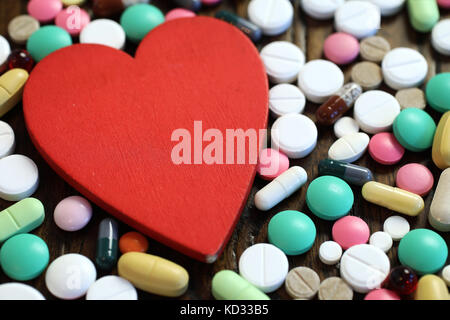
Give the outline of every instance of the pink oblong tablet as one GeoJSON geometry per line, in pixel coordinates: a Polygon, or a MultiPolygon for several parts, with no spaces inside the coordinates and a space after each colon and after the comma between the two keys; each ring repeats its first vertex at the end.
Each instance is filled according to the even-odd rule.
{"type": "Polygon", "coordinates": [[[40,22],[44,23],[52,21],[62,9],[63,7],[61,0],[31,0],[27,6],[27,10],[30,16],[34,17],[36,19],[40,22]]]}
{"type": "MultiPolygon", "coordinates": [[[[335,222],[332,228],[332,239],[336,242],[345,250],[355,245],[367,243],[370,235],[370,231],[368,226],[366,222],[360,218],[355,216],[345,216],[335,222]]],[[[326,199],[323,200],[326,201],[326,199]]]]}
{"type": "Polygon", "coordinates": [[[277,177],[289,168],[289,161],[288,157],[284,154],[276,150],[269,148],[262,150],[259,157],[257,167],[257,171],[261,178],[267,180],[271,180],[277,177]]]}
{"type": "Polygon", "coordinates": [[[351,62],[356,59],[359,53],[360,48],[358,40],[353,36],[349,34],[340,32],[329,35],[324,43],[324,54],[327,59],[337,64],[342,65],[347,64],[351,62]]]}
{"type": "Polygon", "coordinates": [[[400,296],[395,292],[387,289],[376,289],[371,291],[365,296],[364,300],[401,300],[400,296]]]}
{"type": "Polygon", "coordinates": [[[173,9],[168,12],[167,13],[165,17],[165,21],[168,21],[176,19],[181,18],[195,17],[196,15],[194,12],[183,8],[176,8],[174,9],[173,9]]]}
{"type": "Polygon", "coordinates": [[[90,17],[88,13],[84,10],[76,6],[71,6],[59,12],[55,20],[55,24],[60,27],[66,30],[70,35],[75,36],[79,35],[82,30],[90,21],[90,17]]]}
{"type": "Polygon", "coordinates": [[[439,0],[437,1],[439,5],[439,6],[446,9],[450,9],[450,0],[439,0]]]}
{"type": "Polygon", "coordinates": [[[401,160],[405,152],[404,147],[400,144],[392,133],[388,132],[382,132],[373,136],[370,141],[368,147],[369,153],[374,160],[382,164],[387,165],[391,165],[396,163],[401,160]]]}
{"type": "Polygon", "coordinates": [[[411,163],[403,166],[399,169],[396,175],[396,185],[400,188],[422,196],[427,195],[432,188],[434,183],[434,179],[432,174],[428,168],[421,164],[415,163],[411,163]]]}

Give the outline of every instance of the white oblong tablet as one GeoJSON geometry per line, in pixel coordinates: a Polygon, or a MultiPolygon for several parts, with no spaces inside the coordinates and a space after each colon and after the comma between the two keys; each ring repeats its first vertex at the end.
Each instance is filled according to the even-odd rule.
{"type": "Polygon", "coordinates": [[[396,98],[387,92],[376,90],[372,90],[364,93],[356,100],[354,107],[354,118],[358,123],[361,129],[365,132],[372,134],[391,130],[393,122],[400,112],[400,106],[396,98]]]}
{"type": "Polygon", "coordinates": [[[368,0],[379,7],[382,16],[391,16],[397,13],[402,9],[405,2],[405,0],[368,0]]]}
{"type": "Polygon", "coordinates": [[[389,251],[392,247],[393,243],[393,240],[391,236],[387,233],[383,231],[379,231],[372,234],[369,239],[369,244],[379,248],[385,252],[385,253],[389,251]]]}
{"type": "Polygon", "coordinates": [[[359,244],[351,247],[344,252],[340,262],[340,273],[342,278],[357,292],[362,293],[366,293],[374,289],[379,288],[388,275],[390,270],[390,262],[388,257],[380,248],[367,244],[359,244]]]}
{"type": "Polygon", "coordinates": [[[134,286],[127,280],[121,277],[113,275],[109,275],[101,278],[94,282],[89,288],[86,294],[86,300],[137,300],[138,298],[137,292],[134,286]]]}
{"type": "Polygon", "coordinates": [[[335,15],[335,26],[338,31],[348,33],[359,39],[371,36],[377,33],[378,29],[380,28],[381,18],[380,10],[377,6],[370,2],[364,1],[347,1],[336,10],[335,15]]]}
{"type": "Polygon", "coordinates": [[[334,241],[326,241],[321,244],[319,250],[319,258],[324,264],[331,265],[337,264],[341,258],[342,254],[342,249],[340,245],[336,242],[334,241]]]}
{"type": "Polygon", "coordinates": [[[428,65],[426,60],[422,54],[417,51],[410,48],[396,48],[387,53],[383,59],[382,64],[382,71],[385,83],[392,88],[396,90],[420,86],[425,80],[428,70],[428,65]]]}
{"type": "Polygon", "coordinates": [[[36,190],[39,184],[39,178],[38,169],[35,163],[29,158],[22,155],[14,154],[0,159],[0,198],[9,201],[19,201],[32,195],[36,190]]]}
{"type": "Polygon", "coordinates": [[[44,296],[40,292],[34,288],[28,285],[20,283],[13,282],[9,283],[5,283],[0,285],[0,300],[46,300],[44,296]]]}
{"type": "Polygon", "coordinates": [[[269,108],[272,114],[275,118],[291,113],[302,113],[304,109],[306,103],[306,99],[304,95],[299,88],[291,84],[279,84],[270,89],[269,94],[269,108]]]}
{"type": "Polygon", "coordinates": [[[294,13],[293,7],[289,0],[252,0],[248,6],[248,14],[250,21],[257,25],[265,35],[271,36],[280,34],[287,30],[292,24],[294,13]]]}
{"type": "Polygon", "coordinates": [[[333,129],[336,137],[339,138],[343,137],[343,136],[359,132],[359,126],[357,122],[351,117],[343,117],[339,119],[338,119],[334,125],[333,129]]]}
{"type": "Polygon", "coordinates": [[[85,27],[83,29],[80,34],[80,43],[87,43],[98,44],[107,46],[115,48],[120,50],[124,48],[126,39],[125,31],[123,29],[121,25],[114,21],[109,19],[98,19],[92,21],[85,27]]]}
{"type": "Polygon", "coordinates": [[[277,119],[273,124],[271,130],[271,136],[272,148],[279,149],[289,157],[294,159],[306,157],[316,147],[318,133],[317,128],[313,121],[306,116],[299,114],[287,114],[277,119]]]}
{"type": "Polygon", "coordinates": [[[322,0],[318,1],[316,0],[302,0],[301,3],[303,9],[307,14],[313,18],[323,20],[333,18],[335,12],[346,0],[322,0]]]}
{"type": "Polygon", "coordinates": [[[392,216],[388,218],[384,222],[383,226],[383,230],[391,236],[393,240],[398,241],[402,239],[410,230],[410,226],[408,221],[404,218],[400,216],[392,216]]]}
{"type": "Polygon", "coordinates": [[[310,61],[302,67],[298,76],[298,85],[309,101],[316,103],[323,103],[332,95],[336,93],[344,84],[344,74],[338,66],[330,61],[318,59],[310,61]]]}
{"type": "Polygon", "coordinates": [[[275,291],[283,284],[288,272],[289,268],[288,260],[285,254],[278,248],[271,244],[263,243],[259,243],[248,248],[244,251],[239,260],[239,271],[242,277],[265,293],[269,293],[275,291]]]}
{"type": "Polygon", "coordinates": [[[85,295],[89,288],[96,281],[96,269],[92,261],[83,255],[71,253],[72,254],[66,254],[59,257],[51,263],[47,269],[45,276],[45,282],[47,287],[51,294],[60,299],[69,300],[77,299],[85,295]]]}
{"type": "Polygon", "coordinates": [[[434,26],[432,32],[432,44],[435,50],[444,55],[450,55],[450,19],[443,19],[434,26]]]}
{"type": "Polygon", "coordinates": [[[276,83],[288,83],[296,80],[299,72],[305,61],[305,56],[301,49],[291,42],[283,41],[274,41],[265,46],[261,51],[260,55],[264,64],[268,76],[271,82],[276,83]]]}
{"type": "Polygon", "coordinates": [[[15,146],[15,137],[13,129],[6,122],[0,121],[0,158],[2,158],[10,155],[14,152],[15,146]]]}
{"type": "Polygon", "coordinates": [[[7,60],[11,52],[10,44],[9,43],[6,39],[6,38],[0,35],[0,66],[4,64],[7,60]]]}
{"type": "Polygon", "coordinates": [[[351,163],[359,159],[363,155],[367,148],[370,140],[369,136],[366,134],[361,132],[357,132],[345,136],[339,139],[333,143],[328,152],[328,156],[330,159],[347,162],[351,163]]]}

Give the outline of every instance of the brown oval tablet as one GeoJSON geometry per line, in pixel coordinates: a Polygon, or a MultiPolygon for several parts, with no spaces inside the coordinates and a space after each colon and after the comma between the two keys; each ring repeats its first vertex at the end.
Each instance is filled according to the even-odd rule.
{"type": "Polygon", "coordinates": [[[354,65],[352,69],[351,74],[352,81],[358,84],[365,90],[371,90],[375,89],[380,86],[383,80],[382,69],[376,63],[370,62],[364,61],[366,62],[361,62],[354,65]]]}
{"type": "Polygon", "coordinates": [[[28,39],[31,35],[33,33],[40,28],[40,23],[34,18],[28,15],[19,15],[11,20],[8,26],[8,32],[10,37],[15,43],[20,44],[24,44],[28,39]]]}
{"type": "Polygon", "coordinates": [[[414,108],[425,109],[426,105],[426,100],[424,92],[421,89],[417,88],[407,88],[409,89],[404,89],[400,90],[396,93],[395,97],[398,101],[401,107],[401,109],[410,108],[414,108]]]}
{"type": "Polygon", "coordinates": [[[345,281],[338,277],[331,277],[326,279],[320,284],[318,296],[320,300],[353,300],[353,291],[348,285],[345,281]]]}
{"type": "Polygon", "coordinates": [[[392,49],[389,43],[385,38],[378,36],[374,36],[364,39],[360,44],[360,54],[363,59],[373,62],[381,62],[386,54],[392,49]]]}
{"type": "Polygon", "coordinates": [[[309,268],[305,267],[297,267],[289,271],[287,275],[285,282],[285,287],[288,294],[294,299],[312,299],[316,294],[319,288],[320,282],[320,278],[317,273],[313,270],[309,268]]]}

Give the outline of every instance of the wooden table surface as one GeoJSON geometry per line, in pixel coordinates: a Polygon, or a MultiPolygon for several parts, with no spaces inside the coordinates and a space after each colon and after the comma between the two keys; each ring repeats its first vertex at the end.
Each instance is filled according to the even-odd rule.
{"type": "MultiPolygon", "coordinates": [[[[305,254],[289,257],[290,268],[304,265],[313,269],[320,275],[321,280],[331,276],[339,276],[339,269],[335,266],[327,266],[320,262],[318,252],[321,243],[331,239],[331,230],[333,223],[319,219],[309,211],[305,203],[306,185],[288,199],[268,212],[260,212],[253,205],[254,194],[267,183],[256,177],[247,204],[231,238],[223,253],[214,264],[206,264],[191,259],[150,239],[149,253],[158,255],[176,262],[188,270],[190,277],[189,290],[180,299],[212,299],[211,290],[211,280],[214,274],[223,269],[237,270],[239,257],[246,248],[256,243],[267,242],[267,225],[271,217],[281,211],[289,209],[298,210],[305,213],[311,217],[317,227],[317,238],[311,250],[305,254]]],[[[12,126],[16,135],[16,153],[28,156],[36,162],[40,173],[40,185],[34,196],[42,201],[46,210],[46,218],[42,226],[32,232],[45,240],[50,250],[50,262],[66,253],[80,253],[93,260],[95,256],[97,231],[99,221],[108,215],[96,206],[92,220],[83,230],[72,233],[62,231],[55,224],[52,217],[53,211],[58,202],[64,198],[78,193],[53,172],[36,150],[31,142],[26,129],[21,104],[1,118],[12,126]]],[[[378,34],[388,39],[392,47],[410,47],[418,50],[426,57],[429,67],[428,79],[436,73],[450,71],[450,59],[437,54],[431,47],[429,34],[424,35],[416,33],[410,26],[405,10],[393,18],[382,18],[382,27],[378,34]]],[[[270,41],[279,40],[291,41],[301,47],[309,60],[321,58],[323,41],[334,30],[332,21],[316,21],[306,16],[300,9],[299,0],[293,1],[295,8],[295,18],[292,27],[285,33],[277,37],[264,38],[259,48],[270,41]]],[[[417,162],[425,165],[433,172],[435,179],[435,188],[440,171],[431,161],[431,151],[419,153],[407,152],[401,162],[392,166],[381,165],[372,160],[367,153],[355,163],[371,168],[377,181],[394,185],[396,170],[406,163],[417,162]]],[[[335,140],[332,128],[320,128],[317,146],[307,158],[291,161],[291,165],[301,165],[308,173],[308,184],[318,175],[317,164],[321,159],[326,158],[329,147],[335,140]]],[[[381,230],[384,220],[395,213],[367,202],[362,198],[360,188],[354,188],[355,202],[350,214],[361,217],[369,224],[371,233],[381,230]]],[[[8,22],[17,15],[26,13],[27,0],[1,0],[0,5],[0,35],[7,36],[8,22]]],[[[228,9],[246,18],[249,0],[224,1],[218,7],[202,9],[200,15],[213,15],[218,9],[228,9]]],[[[425,197],[426,210],[417,217],[407,217],[412,229],[424,227],[431,228],[427,221],[427,214],[433,195],[433,191],[425,197]]],[[[36,279],[27,283],[37,288],[49,299],[54,299],[46,288],[43,274],[36,279]]],[[[151,2],[165,12],[173,7],[170,0],[155,0],[151,2]]],[[[277,291],[269,295],[274,299],[290,299],[283,286],[277,291]]],[[[314,115],[317,105],[308,102],[304,113],[315,121],[314,115]]],[[[397,251],[398,241],[388,254],[393,265],[398,265],[397,251]]],[[[139,291],[139,299],[160,299],[160,297],[139,291]]],[[[427,110],[437,122],[440,115],[427,106],[427,110]]],[[[120,224],[120,235],[131,230],[126,225],[120,224]]],[[[12,281],[0,272],[0,283],[12,281]]],[[[343,68],[348,82],[351,65],[343,68]]],[[[0,201],[0,210],[8,207],[11,203],[0,201]]],[[[450,17],[450,11],[441,12],[442,17],[450,17]]],[[[449,246],[450,235],[442,234],[449,246]]],[[[135,48],[128,46],[126,50],[132,54],[135,48]]],[[[392,90],[383,85],[382,89],[395,94],[392,90]]],[[[269,125],[273,124],[273,119],[269,119],[269,125]]],[[[360,300],[361,294],[354,297],[360,300]]],[[[105,275],[99,272],[98,277],[105,275]]]]}

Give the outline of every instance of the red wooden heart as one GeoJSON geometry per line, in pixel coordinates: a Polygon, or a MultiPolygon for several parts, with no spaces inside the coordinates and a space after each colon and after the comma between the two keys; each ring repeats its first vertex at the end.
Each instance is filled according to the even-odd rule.
{"type": "Polygon", "coordinates": [[[35,145],[45,159],[59,175],[88,198],[107,211],[134,228],[167,245],[199,260],[210,262],[214,261],[227,241],[245,203],[255,174],[255,164],[175,165],[171,159],[172,148],[179,142],[170,141],[173,130],[183,127],[193,133],[194,120],[202,121],[203,129],[216,128],[225,134],[226,129],[261,129],[267,126],[268,85],[263,65],[253,44],[236,28],[213,18],[199,17],[190,19],[180,19],[165,23],[151,31],[140,45],[134,59],[123,52],[99,45],[76,45],[62,49],[48,56],[38,64],[30,76],[24,92],[24,113],[29,133],[35,145]]]}

